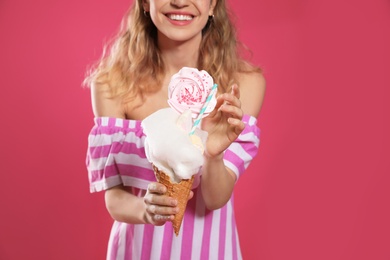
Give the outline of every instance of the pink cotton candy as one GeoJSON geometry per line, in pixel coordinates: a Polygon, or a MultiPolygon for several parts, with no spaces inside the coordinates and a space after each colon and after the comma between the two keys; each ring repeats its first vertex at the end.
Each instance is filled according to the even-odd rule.
{"type": "MultiPolygon", "coordinates": [[[[191,112],[192,118],[197,118],[198,115],[204,103],[214,84],[213,78],[204,70],[199,71],[198,69],[194,68],[183,67],[179,72],[172,76],[168,89],[168,102],[170,106],[180,114],[189,109],[191,112]]],[[[207,116],[214,108],[216,104],[216,99],[214,95],[206,109],[203,115],[203,117],[207,116]]]]}

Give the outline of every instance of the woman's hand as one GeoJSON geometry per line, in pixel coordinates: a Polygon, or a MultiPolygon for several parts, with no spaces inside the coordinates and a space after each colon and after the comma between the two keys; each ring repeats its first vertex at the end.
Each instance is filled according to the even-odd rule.
{"type": "Polygon", "coordinates": [[[148,185],[147,193],[144,197],[144,202],[146,205],[146,209],[144,217],[146,223],[147,223],[159,226],[165,224],[165,222],[173,220],[174,216],[178,211],[177,204],[177,200],[165,195],[166,191],[166,187],[162,184],[157,182],[153,182],[148,185]]]}
{"type": "Polygon", "coordinates": [[[205,155],[212,158],[221,155],[240,134],[245,129],[245,124],[242,122],[243,112],[241,108],[241,103],[239,99],[240,93],[237,85],[233,85],[230,93],[225,93],[217,97],[217,103],[215,109],[206,117],[202,119],[202,129],[208,132],[208,137],[205,151],[205,155]]]}
{"type": "MultiPolygon", "coordinates": [[[[144,201],[146,205],[146,209],[144,217],[145,222],[151,224],[159,226],[164,224],[168,221],[174,220],[174,215],[179,212],[177,205],[177,200],[171,197],[164,195],[166,192],[166,187],[162,184],[157,182],[153,182],[148,185],[147,193],[144,197],[144,201]]],[[[193,194],[192,190],[188,199],[192,199],[193,194]]]]}

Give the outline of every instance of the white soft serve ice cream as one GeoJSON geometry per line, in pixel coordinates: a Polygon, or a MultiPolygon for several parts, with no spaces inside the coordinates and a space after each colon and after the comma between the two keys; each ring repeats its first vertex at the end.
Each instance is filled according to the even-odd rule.
{"type": "Polygon", "coordinates": [[[178,182],[182,179],[189,179],[193,175],[199,172],[200,167],[203,163],[203,154],[201,150],[191,142],[191,138],[186,131],[177,125],[178,121],[182,121],[181,124],[185,124],[192,123],[191,115],[189,110],[180,116],[177,112],[170,108],[166,108],[157,111],[145,119],[142,123],[146,135],[145,144],[145,149],[146,155],[149,161],[162,171],[169,175],[172,181],[178,182]]]}
{"type": "MultiPolygon", "coordinates": [[[[171,107],[159,110],[146,118],[142,122],[142,126],[146,136],[145,141],[145,149],[146,155],[149,161],[162,171],[169,175],[173,182],[180,182],[181,179],[190,179],[192,175],[197,174],[203,164],[203,149],[208,133],[197,128],[194,135],[189,135],[192,127],[194,118],[197,118],[202,107],[213,86],[213,80],[209,74],[205,71],[198,71],[197,69],[184,67],[176,74],[171,79],[168,93],[169,97],[168,102],[171,107]]],[[[214,109],[216,102],[215,93],[202,117],[206,116],[214,109]]]]}

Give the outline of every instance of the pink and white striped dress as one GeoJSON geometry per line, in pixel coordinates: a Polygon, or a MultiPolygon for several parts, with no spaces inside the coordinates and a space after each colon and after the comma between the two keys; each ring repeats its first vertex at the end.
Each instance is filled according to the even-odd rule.
{"type": "MultiPolygon", "coordinates": [[[[115,221],[112,228],[108,246],[107,259],[114,260],[157,259],[242,259],[234,214],[233,196],[224,207],[217,210],[211,211],[206,208],[200,191],[201,185],[194,190],[194,196],[188,203],[179,236],[175,236],[170,221],[162,226],[130,224],[115,221]]],[[[141,126],[141,121],[104,117],[98,117],[89,135],[86,163],[87,165],[91,192],[98,192],[120,184],[131,187],[133,194],[144,197],[148,183],[156,180],[152,168],[145,155],[144,145],[145,136],[141,126]]],[[[226,151],[224,157],[225,165],[234,171],[238,178],[245,170],[258,151],[260,131],[256,124],[256,118],[249,116],[244,116],[243,120],[247,126],[239,137],[226,151]]]]}

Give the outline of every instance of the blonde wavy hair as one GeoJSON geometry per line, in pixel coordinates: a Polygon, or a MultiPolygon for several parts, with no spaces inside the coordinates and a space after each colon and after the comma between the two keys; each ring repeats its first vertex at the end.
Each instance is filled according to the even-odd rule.
{"type": "MultiPolygon", "coordinates": [[[[101,58],[88,73],[84,81],[84,85],[89,86],[93,84],[107,84],[110,88],[112,96],[121,95],[130,99],[159,89],[165,73],[164,64],[157,45],[157,29],[149,17],[145,15],[142,6],[142,0],[135,0],[123,19],[118,33],[105,47],[101,58]]],[[[219,92],[226,92],[233,83],[237,83],[237,73],[261,72],[260,68],[249,63],[242,55],[244,51],[248,51],[237,39],[235,28],[231,19],[232,15],[228,9],[224,0],[217,0],[214,10],[214,16],[210,18],[202,32],[202,40],[199,51],[198,69],[208,71],[218,85],[219,92]]]]}

